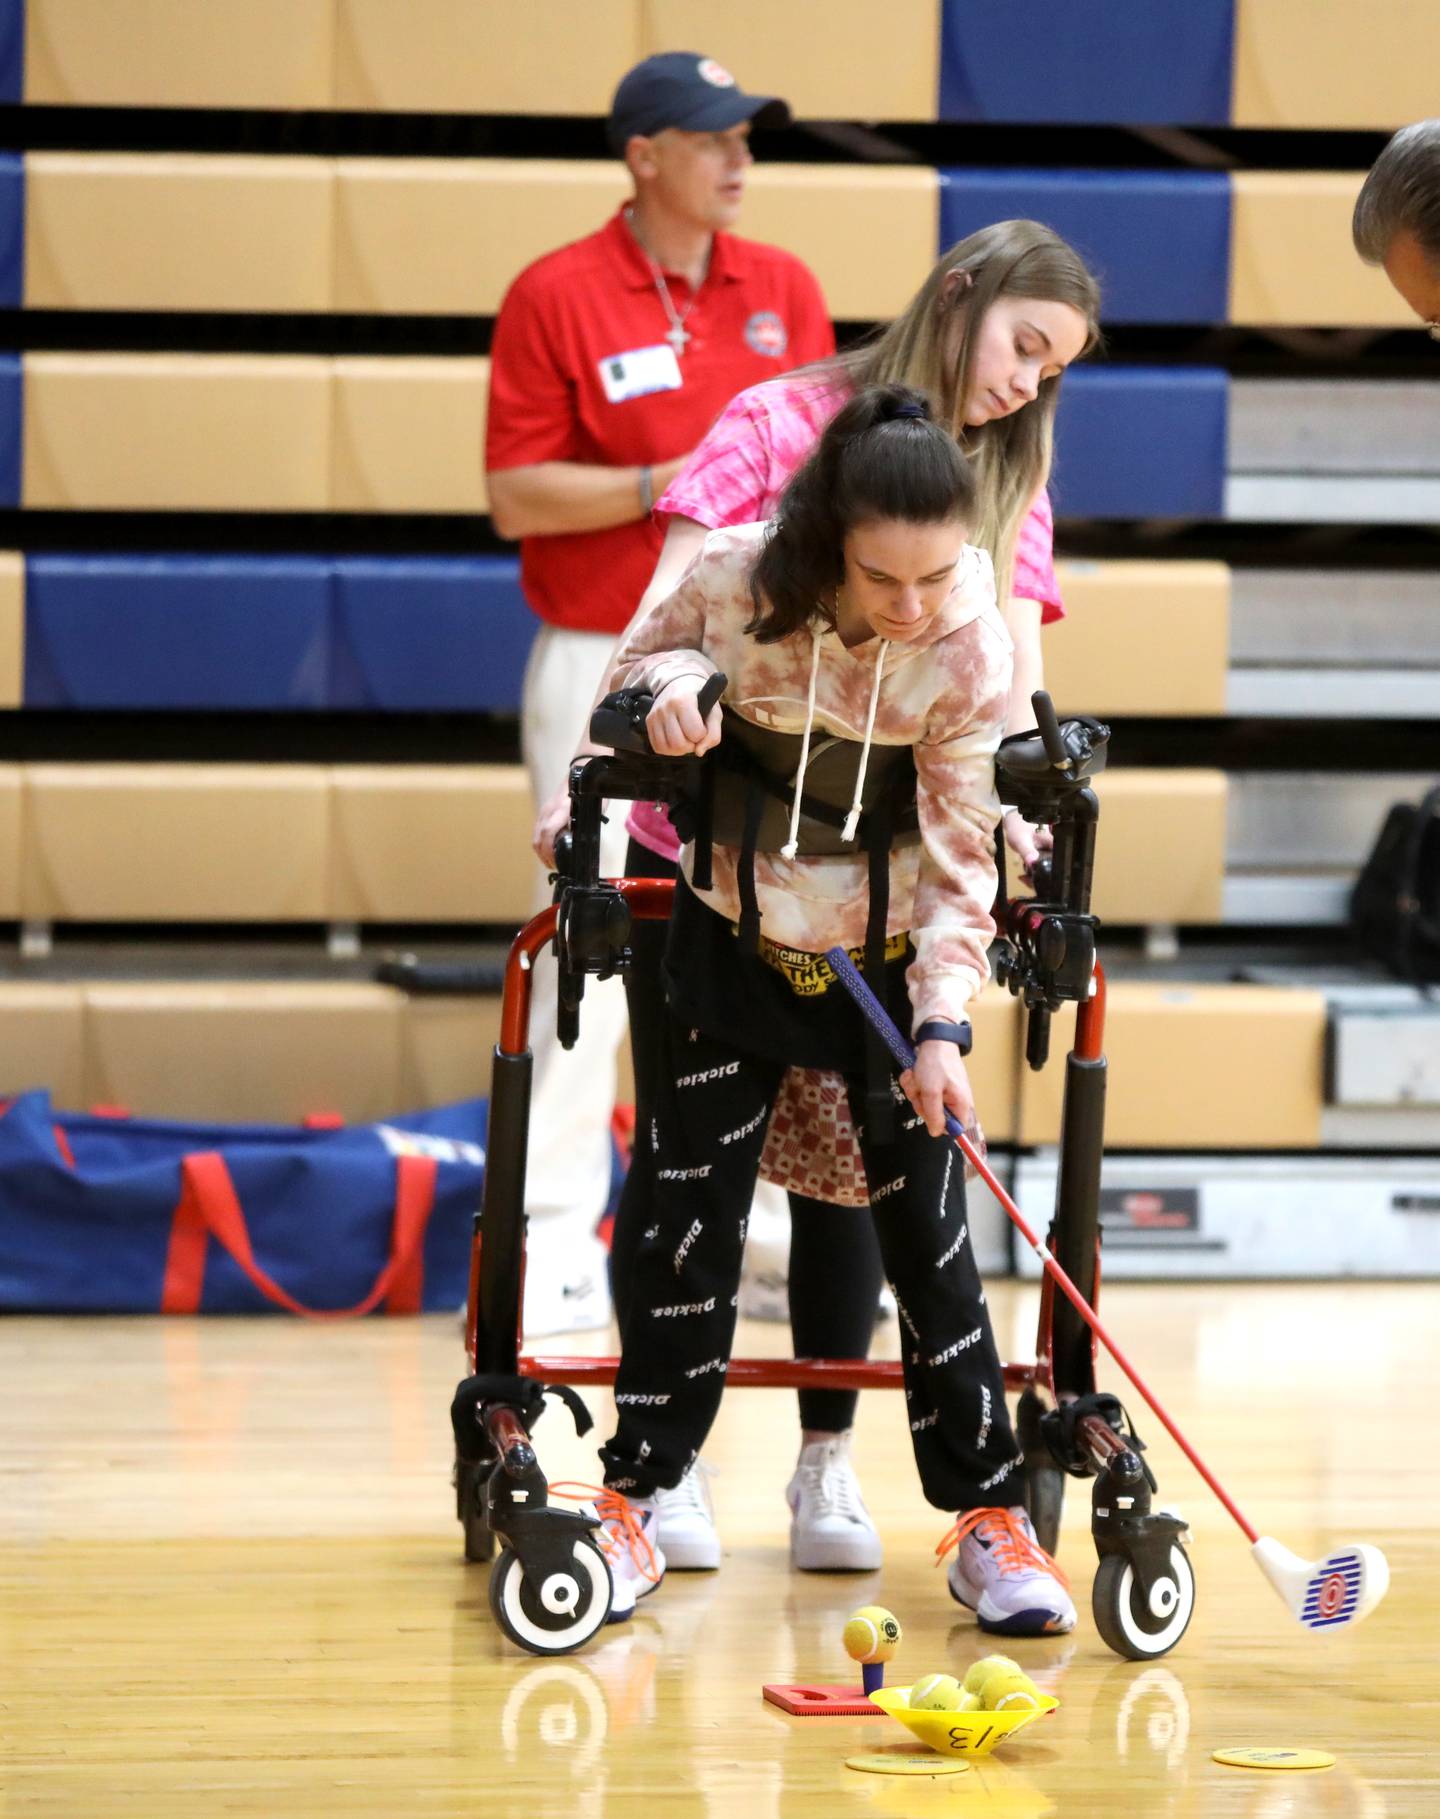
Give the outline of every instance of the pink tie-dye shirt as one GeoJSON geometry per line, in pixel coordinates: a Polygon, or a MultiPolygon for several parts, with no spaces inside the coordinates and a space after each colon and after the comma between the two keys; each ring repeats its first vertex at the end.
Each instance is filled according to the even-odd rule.
{"type": "MultiPolygon", "coordinates": [[[[891,850],[888,933],[909,932],[916,953],[906,976],[916,1025],[930,1017],[959,1021],[987,978],[996,876],[994,841],[1000,810],[994,782],[994,757],[1007,715],[1013,656],[1010,637],[997,607],[989,554],[966,545],[952,592],[916,636],[902,642],[873,637],[852,648],[819,623],[763,645],[744,629],[753,612],[749,578],[769,527],[762,523],[712,531],[677,588],[631,628],[615,659],[609,686],[658,692],[678,679],[726,673],[726,705],[754,724],[789,733],[813,732],[861,742],[873,709],[873,745],[909,747],[915,755],[920,840],[891,850]],[[814,664],[814,720],[807,706],[814,664]]],[[[812,952],[863,945],[868,912],[867,859],[857,855],[786,859],[779,851],[755,855],[755,883],[763,933],[782,945],[812,952]]],[[[739,850],[718,842],[713,849],[713,887],[695,894],[732,921],[740,919],[739,850]]]]}
{"type": "MultiPolygon", "coordinates": [[[[813,450],[823,430],[853,392],[850,384],[808,371],[764,381],[738,394],[725,408],[655,506],[657,518],[688,517],[711,530],[771,518],[789,479],[813,450]]],[[[1048,495],[1042,490],[1020,529],[1013,562],[1011,594],[1041,603],[1043,625],[1065,616],[1053,562],[1053,517],[1048,495]]],[[[666,813],[659,805],[636,803],[630,811],[626,827],[641,845],[673,861],[680,848],[666,813]]]]}

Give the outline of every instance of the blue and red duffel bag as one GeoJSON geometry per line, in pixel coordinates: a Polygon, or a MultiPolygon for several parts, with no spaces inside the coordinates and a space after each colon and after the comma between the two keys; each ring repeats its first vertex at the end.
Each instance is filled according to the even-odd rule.
{"type": "Polygon", "coordinates": [[[474,1100],[369,1125],[335,1128],[203,1125],[55,1112],[45,1091],[12,1099],[0,1112],[0,1310],[15,1312],[256,1313],[276,1309],[319,1318],[454,1309],[466,1296],[472,1224],[483,1184],[486,1102],[474,1100]]]}

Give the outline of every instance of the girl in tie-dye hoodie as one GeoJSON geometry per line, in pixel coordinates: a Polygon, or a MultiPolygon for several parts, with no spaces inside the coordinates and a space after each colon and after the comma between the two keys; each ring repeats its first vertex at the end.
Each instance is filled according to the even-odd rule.
{"type": "Polygon", "coordinates": [[[1071,1628],[1075,1616],[1058,1569],[1038,1547],[1023,1508],[1020,1460],[966,1225],[963,1170],[943,1133],[946,1110],[975,1126],[966,1068],[968,1002],[985,982],[995,880],[994,756],[1007,714],[1012,659],[988,556],[966,542],[976,500],[970,466],[916,391],[887,384],[863,390],[840,411],[789,488],[773,523],[713,531],[678,587],[626,636],[610,684],[652,692],[650,743],[664,755],[716,753],[710,880],[688,846],[668,937],[665,1049],[649,1132],[657,1185],[654,1218],[637,1258],[616,1391],[618,1431],[603,1452],[607,1486],[598,1504],[621,1616],[664,1575],[653,1500],[694,1462],[718,1408],[733,1335],[745,1222],[771,1107],[788,1066],[837,1068],[846,1078],[883,1255],[904,1321],[907,1414],[926,1498],[956,1517],[950,1590],[991,1628],[1012,1634],[1071,1628]],[[863,953],[872,984],[917,1044],[914,1070],[879,1080],[862,1019],[822,959],[835,943],[863,953]],[[716,670],[728,678],[722,700],[702,719],[696,697],[716,670]]]}

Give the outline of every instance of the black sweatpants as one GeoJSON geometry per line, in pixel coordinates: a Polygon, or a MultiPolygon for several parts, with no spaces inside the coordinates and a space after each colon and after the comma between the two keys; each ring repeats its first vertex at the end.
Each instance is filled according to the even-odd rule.
{"type": "MultiPolygon", "coordinates": [[[[698,1455],[719,1408],[734,1332],[745,1224],[770,1112],[786,1065],[688,1028],[668,1011],[654,1094],[654,1208],[634,1258],[616,1387],[617,1432],[602,1452],[607,1485],[640,1496],[675,1484],[698,1455]]],[[[864,1128],[864,1080],[846,1076],[871,1192],[871,1211],[885,1266],[901,1308],[906,1413],[924,1494],[935,1507],[951,1512],[1022,1501],[1020,1461],[1005,1402],[1003,1376],[967,1231],[963,1161],[949,1139],[932,1139],[893,1081],[897,1139],[886,1146],[870,1142],[864,1128]]]]}
{"type": "MultiPolygon", "coordinates": [[[[870,1209],[837,1206],[792,1192],[788,1296],[795,1357],[864,1358],[869,1352],[884,1269],[870,1209]]],[[[625,1332],[636,1252],[650,1220],[653,1203],[653,1156],[648,1138],[666,1009],[661,969],[669,926],[661,920],[636,921],[632,930],[633,966],[624,973],[636,1094],[636,1142],[616,1213],[612,1236],[612,1287],[620,1331],[625,1332]]],[[[807,1389],[797,1392],[801,1429],[837,1433],[853,1426],[858,1396],[850,1390],[807,1389]]],[[[631,839],[625,871],[628,877],[676,877],[678,866],[631,839]]]]}

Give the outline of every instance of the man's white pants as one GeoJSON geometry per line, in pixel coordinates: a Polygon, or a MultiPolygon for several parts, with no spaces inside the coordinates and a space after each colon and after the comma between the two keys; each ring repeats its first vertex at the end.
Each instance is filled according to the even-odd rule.
{"type": "MultiPolygon", "coordinates": [[[[567,1053],[556,1038],[556,967],[548,950],[537,956],[532,991],[530,1044],[534,1058],[526,1200],[534,1237],[544,1251],[592,1232],[608,1201],[611,1175],[611,1119],[617,1088],[616,1052],[627,1031],[626,1004],[621,980],[586,980],[578,1041],[567,1053]]],[[[536,638],[527,666],[522,702],[522,748],[537,809],[563,782],[617,641],[609,634],[565,630],[546,625],[536,638]]],[[[623,876],[627,837],[624,824],[628,803],[612,805],[601,838],[601,876],[623,876]]],[[[546,876],[537,866],[535,908],[543,908],[552,898],[546,876]]]]}

